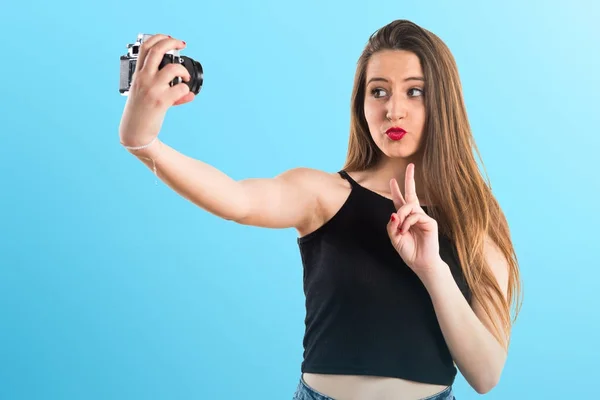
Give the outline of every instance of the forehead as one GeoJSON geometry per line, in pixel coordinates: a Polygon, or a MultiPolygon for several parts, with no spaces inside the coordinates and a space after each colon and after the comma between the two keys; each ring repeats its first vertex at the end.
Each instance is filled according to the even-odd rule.
{"type": "Polygon", "coordinates": [[[414,53],[403,50],[383,50],[372,55],[367,65],[366,74],[367,81],[373,77],[381,77],[393,80],[400,79],[411,76],[422,76],[423,74],[419,58],[414,53]]]}

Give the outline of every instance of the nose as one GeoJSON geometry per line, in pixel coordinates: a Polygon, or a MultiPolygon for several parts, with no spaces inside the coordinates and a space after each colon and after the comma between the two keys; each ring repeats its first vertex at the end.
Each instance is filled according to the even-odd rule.
{"type": "Polygon", "coordinates": [[[399,120],[406,117],[406,106],[403,99],[399,98],[395,96],[391,96],[389,102],[388,100],[386,118],[391,121],[399,120]]]}

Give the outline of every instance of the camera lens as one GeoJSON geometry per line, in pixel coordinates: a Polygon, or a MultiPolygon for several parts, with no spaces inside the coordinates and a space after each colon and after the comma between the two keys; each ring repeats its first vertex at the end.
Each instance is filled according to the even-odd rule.
{"type": "MultiPolygon", "coordinates": [[[[200,63],[186,56],[181,56],[180,61],[187,70],[191,77],[190,81],[186,83],[190,89],[195,95],[199,93],[203,83],[203,69],[200,63]]],[[[176,62],[174,56],[170,54],[165,54],[159,66],[159,70],[171,63],[176,62]]],[[[180,81],[176,78],[172,83],[173,85],[178,83],[180,81]]]]}
{"type": "Polygon", "coordinates": [[[183,64],[190,74],[191,78],[187,84],[189,87],[191,92],[195,94],[199,93],[203,83],[203,69],[200,63],[186,56],[182,56],[183,64]]]}

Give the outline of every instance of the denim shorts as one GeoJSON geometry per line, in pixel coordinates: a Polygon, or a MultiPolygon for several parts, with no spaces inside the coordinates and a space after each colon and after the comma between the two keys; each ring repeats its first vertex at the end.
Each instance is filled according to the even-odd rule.
{"type": "MultiPolygon", "coordinates": [[[[294,395],[293,400],[336,400],[334,399],[316,391],[316,390],[312,388],[301,378],[296,391],[294,395]]],[[[431,396],[419,400],[456,400],[451,385],[442,391],[431,396]]]]}

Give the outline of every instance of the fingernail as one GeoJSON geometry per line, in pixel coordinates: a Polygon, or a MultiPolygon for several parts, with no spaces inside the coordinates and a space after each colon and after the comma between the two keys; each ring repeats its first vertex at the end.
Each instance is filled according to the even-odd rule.
{"type": "Polygon", "coordinates": [[[184,41],[181,42],[185,45],[186,45],[186,42],[184,41]]]}
{"type": "Polygon", "coordinates": [[[395,221],[395,217],[392,213],[391,217],[391,221],[395,221]]]}

